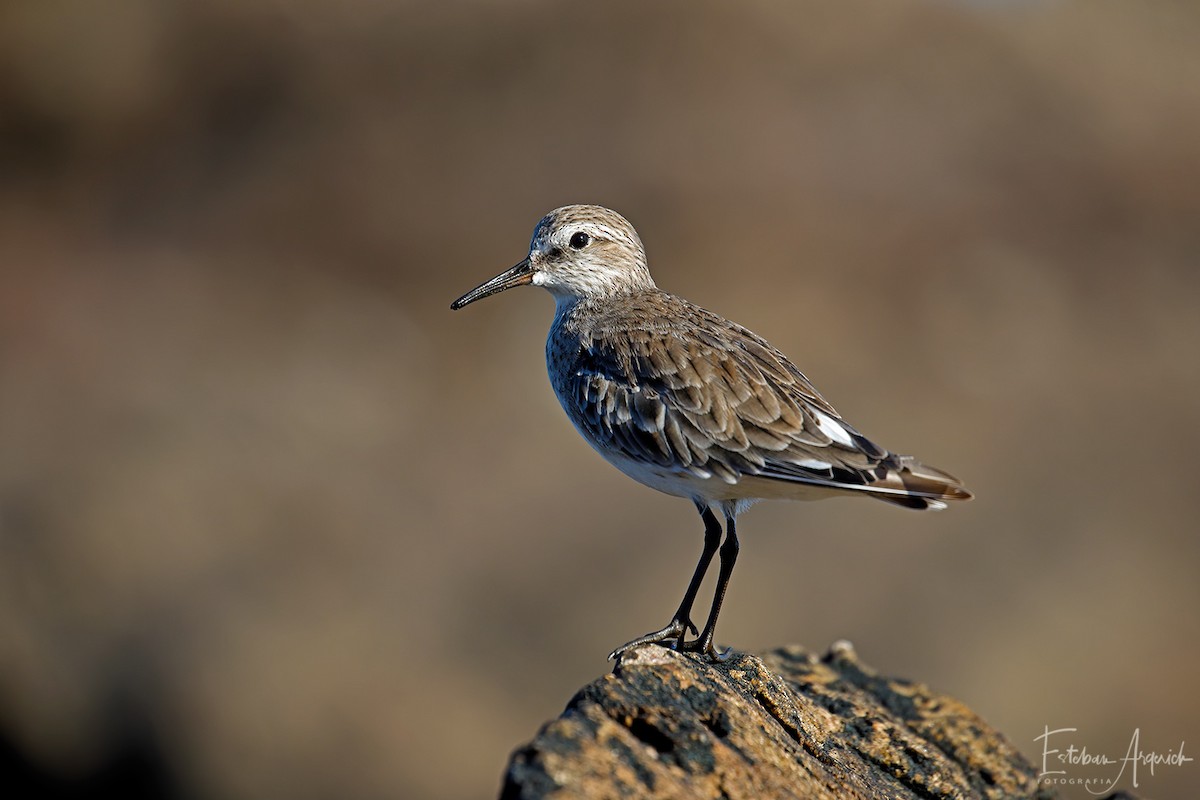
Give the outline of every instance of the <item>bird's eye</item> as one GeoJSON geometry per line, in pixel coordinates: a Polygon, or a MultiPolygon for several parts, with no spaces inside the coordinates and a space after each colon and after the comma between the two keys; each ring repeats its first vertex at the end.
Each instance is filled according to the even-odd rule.
{"type": "Polygon", "coordinates": [[[578,250],[582,249],[590,243],[591,237],[585,233],[580,231],[573,234],[569,240],[569,244],[571,248],[578,250]]]}

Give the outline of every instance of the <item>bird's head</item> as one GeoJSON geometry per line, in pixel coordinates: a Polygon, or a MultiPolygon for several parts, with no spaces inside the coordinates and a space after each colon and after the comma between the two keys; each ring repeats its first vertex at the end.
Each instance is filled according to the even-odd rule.
{"type": "Polygon", "coordinates": [[[451,304],[451,308],[457,310],[475,301],[516,286],[531,284],[546,288],[561,303],[651,289],[655,287],[647,268],[645,250],[633,226],[622,216],[604,207],[592,205],[570,205],[555,210],[543,217],[534,230],[528,255],[518,264],[468,292],[451,304]]]}

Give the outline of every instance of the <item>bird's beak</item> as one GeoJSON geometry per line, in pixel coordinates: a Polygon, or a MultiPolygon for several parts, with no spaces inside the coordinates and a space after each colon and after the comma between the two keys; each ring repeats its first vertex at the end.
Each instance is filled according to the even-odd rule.
{"type": "Polygon", "coordinates": [[[449,308],[453,310],[458,310],[473,302],[514,287],[530,284],[533,278],[533,270],[527,257],[519,263],[502,273],[476,287],[454,301],[449,308]]]}

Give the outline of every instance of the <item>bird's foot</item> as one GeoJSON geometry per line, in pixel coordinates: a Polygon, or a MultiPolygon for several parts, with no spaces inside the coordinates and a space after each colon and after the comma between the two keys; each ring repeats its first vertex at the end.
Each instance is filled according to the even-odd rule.
{"type": "Polygon", "coordinates": [[[733,649],[729,648],[722,651],[715,647],[713,640],[713,632],[707,629],[697,639],[686,643],[681,640],[677,649],[682,651],[700,654],[713,662],[726,662],[731,656],[733,649]]]}
{"type": "Polygon", "coordinates": [[[698,630],[689,618],[676,618],[672,619],[670,623],[660,630],[643,635],[617,648],[609,654],[608,659],[615,660],[631,649],[647,644],[657,644],[681,651],[689,646],[683,641],[689,629],[693,634],[698,634],[698,630]]]}

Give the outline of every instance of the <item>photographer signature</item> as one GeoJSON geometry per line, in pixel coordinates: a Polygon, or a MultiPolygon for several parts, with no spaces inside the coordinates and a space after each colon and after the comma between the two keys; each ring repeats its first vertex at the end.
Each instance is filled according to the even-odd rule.
{"type": "Polygon", "coordinates": [[[1184,754],[1185,742],[1181,741],[1178,747],[1162,753],[1151,750],[1142,750],[1140,742],[1140,728],[1134,730],[1125,754],[1119,758],[1113,758],[1106,754],[1090,752],[1087,748],[1073,745],[1051,747],[1050,740],[1063,734],[1076,732],[1078,728],[1061,728],[1053,730],[1046,726],[1043,734],[1034,738],[1042,743],[1042,757],[1041,772],[1038,777],[1039,782],[1065,784],[1081,784],[1092,794],[1099,795],[1109,793],[1129,770],[1132,788],[1138,788],[1138,767],[1149,767],[1152,776],[1156,767],[1169,766],[1180,766],[1195,759],[1184,754]],[[1067,775],[1066,769],[1054,769],[1067,766],[1078,767],[1113,767],[1117,772],[1111,779],[1054,777],[1067,775]]]}

